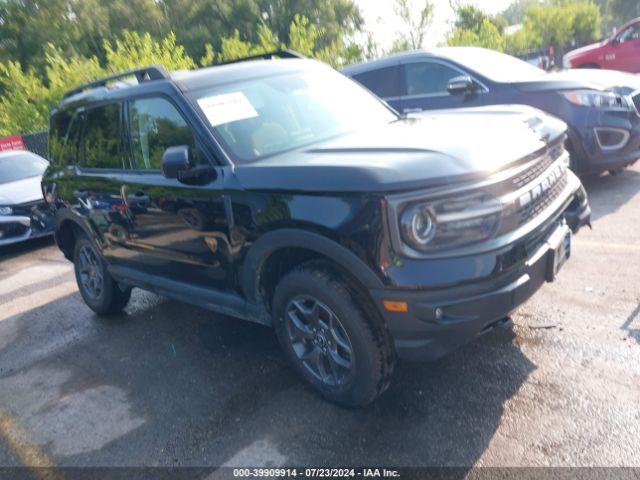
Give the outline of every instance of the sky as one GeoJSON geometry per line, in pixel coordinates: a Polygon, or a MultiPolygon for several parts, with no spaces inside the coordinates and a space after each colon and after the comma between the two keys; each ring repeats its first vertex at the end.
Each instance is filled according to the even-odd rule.
{"type": "MultiPolygon", "coordinates": [[[[371,31],[380,47],[385,50],[390,47],[396,35],[402,28],[402,23],[398,21],[393,8],[394,0],[356,0],[364,17],[367,30],[371,31]]],[[[443,41],[446,34],[450,29],[454,16],[448,0],[431,0],[434,5],[434,19],[427,34],[427,38],[423,47],[427,48],[432,47],[443,41]]],[[[463,3],[474,5],[488,13],[495,13],[503,11],[513,0],[470,0],[463,3]]],[[[419,6],[424,0],[410,0],[418,12],[419,6]]]]}

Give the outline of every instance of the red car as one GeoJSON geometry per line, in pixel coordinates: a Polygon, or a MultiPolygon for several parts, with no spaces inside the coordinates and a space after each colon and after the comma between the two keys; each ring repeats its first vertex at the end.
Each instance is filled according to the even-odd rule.
{"type": "Polygon", "coordinates": [[[568,53],[563,57],[563,64],[565,68],[599,68],[624,71],[634,73],[640,73],[640,18],[636,18],[623,26],[609,38],[601,42],[586,46],[568,53]]]}

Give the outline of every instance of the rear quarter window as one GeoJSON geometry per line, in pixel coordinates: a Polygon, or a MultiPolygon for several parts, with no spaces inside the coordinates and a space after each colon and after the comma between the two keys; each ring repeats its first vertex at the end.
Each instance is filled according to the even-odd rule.
{"type": "Polygon", "coordinates": [[[49,144],[50,159],[53,164],[60,165],[78,164],[78,153],[80,134],[81,121],[79,115],[72,112],[62,112],[53,116],[50,123],[49,144]]]}
{"type": "Polygon", "coordinates": [[[87,168],[124,169],[124,155],[122,142],[120,104],[109,104],[87,110],[84,114],[84,122],[81,165],[87,168]]]}
{"type": "Polygon", "coordinates": [[[396,97],[400,96],[400,81],[399,74],[401,69],[397,66],[378,69],[359,74],[353,76],[353,79],[360,83],[379,97],[386,98],[396,97]]]}

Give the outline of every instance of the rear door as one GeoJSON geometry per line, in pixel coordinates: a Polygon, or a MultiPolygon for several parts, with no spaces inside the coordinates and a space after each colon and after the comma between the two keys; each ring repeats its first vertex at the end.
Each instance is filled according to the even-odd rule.
{"type": "MultiPolygon", "coordinates": [[[[469,74],[450,64],[439,60],[407,60],[402,66],[402,76],[404,83],[403,95],[401,99],[401,111],[406,114],[425,110],[466,107],[478,105],[480,93],[468,94],[450,94],[447,88],[450,81],[457,77],[469,74]]],[[[479,92],[486,90],[479,84],[479,92]]]]}
{"type": "Polygon", "coordinates": [[[129,166],[124,151],[122,131],[122,116],[121,103],[113,102],[99,105],[77,112],[74,122],[78,120],[80,141],[78,151],[79,160],[75,175],[66,175],[59,187],[65,196],[73,199],[76,213],[82,216],[93,233],[104,256],[117,264],[122,255],[124,246],[118,239],[117,232],[128,231],[131,227],[120,194],[122,181],[129,166]]]}
{"type": "Polygon", "coordinates": [[[150,96],[130,100],[125,103],[126,142],[132,168],[123,180],[120,194],[130,221],[130,228],[124,238],[128,251],[128,262],[152,274],[209,287],[224,288],[226,284],[229,254],[228,237],[229,232],[225,206],[222,169],[215,166],[215,162],[177,104],[167,96],[150,96]],[[210,165],[216,167],[216,178],[205,185],[187,185],[176,179],[165,178],[161,170],[163,153],[168,147],[188,145],[192,165],[210,165]]]}
{"type": "Polygon", "coordinates": [[[399,111],[401,107],[400,103],[401,99],[401,88],[400,67],[398,62],[397,64],[382,68],[354,75],[353,79],[360,83],[376,95],[388,103],[393,108],[399,111]]]}

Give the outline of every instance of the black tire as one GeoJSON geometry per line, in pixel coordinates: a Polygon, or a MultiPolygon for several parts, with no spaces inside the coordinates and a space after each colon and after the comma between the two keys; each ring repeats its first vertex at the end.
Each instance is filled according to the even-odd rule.
{"type": "Polygon", "coordinates": [[[116,314],[122,311],[129,301],[131,294],[131,288],[121,289],[117,282],[110,276],[105,262],[93,245],[84,235],[80,235],[76,241],[74,249],[74,266],[77,283],[81,295],[86,304],[99,315],[109,315],[116,314]],[[89,269],[91,273],[87,273],[87,260],[92,257],[89,269]],[[96,275],[101,276],[101,281],[98,282],[96,275]]]}
{"type": "Polygon", "coordinates": [[[284,276],[276,287],[273,302],[273,317],[277,336],[287,356],[301,376],[328,400],[347,406],[363,406],[373,401],[388,388],[395,363],[395,357],[391,338],[379,316],[357,290],[349,285],[345,278],[326,262],[313,261],[304,264],[284,276]],[[319,311],[315,324],[311,319],[314,308],[319,311]],[[311,357],[319,358],[319,369],[314,367],[311,357]],[[299,320],[303,328],[295,327],[294,317],[299,320]],[[327,330],[323,325],[333,324],[333,328],[327,330]],[[318,325],[317,332],[313,333],[312,325],[318,325]]]}

